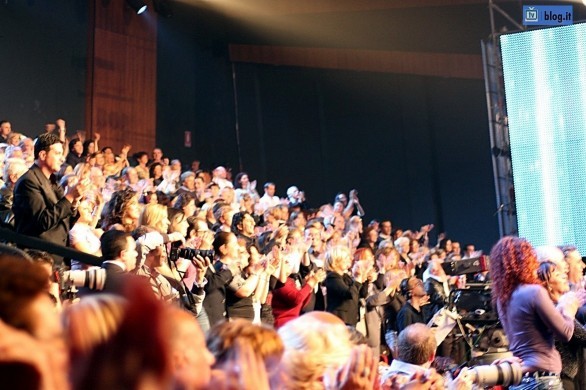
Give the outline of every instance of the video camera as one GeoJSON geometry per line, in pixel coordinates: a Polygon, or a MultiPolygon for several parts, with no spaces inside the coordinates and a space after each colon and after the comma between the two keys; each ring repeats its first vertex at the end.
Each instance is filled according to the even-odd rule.
{"type": "Polygon", "coordinates": [[[485,255],[474,258],[465,259],[459,260],[451,260],[442,262],[442,267],[447,275],[452,276],[462,275],[466,274],[479,273],[489,271],[490,257],[485,255]]]}

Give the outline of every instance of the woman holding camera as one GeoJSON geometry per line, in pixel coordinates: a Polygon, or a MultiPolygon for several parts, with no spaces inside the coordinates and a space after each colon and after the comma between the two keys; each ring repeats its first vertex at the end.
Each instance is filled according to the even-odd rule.
{"type": "Polygon", "coordinates": [[[556,307],[537,276],[538,262],[534,250],[530,243],[524,239],[515,237],[503,237],[493,248],[491,252],[490,270],[493,283],[492,287],[493,303],[496,304],[501,322],[509,340],[511,353],[522,360],[522,365],[525,376],[519,386],[511,386],[510,389],[548,389],[563,390],[560,376],[562,365],[560,355],[554,345],[554,338],[568,342],[574,331],[574,317],[579,306],[584,303],[584,296],[571,293],[561,295],[556,307]]]}

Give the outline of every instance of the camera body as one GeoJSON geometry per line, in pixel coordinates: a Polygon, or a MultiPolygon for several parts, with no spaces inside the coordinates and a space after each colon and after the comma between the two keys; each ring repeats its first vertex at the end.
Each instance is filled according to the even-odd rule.
{"type": "Polygon", "coordinates": [[[175,262],[180,258],[188,259],[190,260],[198,256],[205,258],[207,257],[212,258],[214,257],[215,253],[213,249],[209,250],[205,250],[189,248],[180,248],[173,246],[172,247],[169,254],[169,260],[175,262]]]}

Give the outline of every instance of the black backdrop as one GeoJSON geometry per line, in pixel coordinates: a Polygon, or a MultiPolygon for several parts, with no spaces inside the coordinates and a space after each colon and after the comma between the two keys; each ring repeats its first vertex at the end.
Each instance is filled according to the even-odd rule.
{"type": "MultiPolygon", "coordinates": [[[[483,81],[285,67],[234,63],[243,167],[255,179],[276,181],[278,195],[283,195],[288,185],[295,184],[306,191],[309,200],[314,206],[332,200],[337,191],[357,188],[367,212],[366,219],[390,217],[397,226],[415,228],[425,223],[434,223],[462,242],[473,242],[487,251],[498,237],[484,87],[483,81]]],[[[174,19],[160,19],[158,31],[157,142],[167,154],[177,156],[186,164],[197,157],[207,169],[221,163],[238,170],[232,66],[227,55],[228,42],[298,44],[292,37],[270,39],[212,14],[206,14],[197,20],[176,8],[174,19]],[[193,147],[183,147],[183,131],[193,131],[193,147]]],[[[14,129],[33,136],[41,131],[44,123],[63,115],[68,121],[70,131],[83,127],[86,53],[87,7],[83,1],[28,2],[13,0],[0,6],[0,41],[3,57],[0,66],[0,117],[11,119],[14,129]]],[[[437,15],[450,16],[447,10],[406,10],[400,15],[371,12],[369,24],[364,15],[331,15],[324,25],[359,23],[358,28],[372,27],[377,29],[359,39],[349,27],[346,39],[337,45],[364,48],[471,53],[480,54],[479,41],[486,36],[488,22],[485,7],[464,8],[445,23],[438,22],[437,15]],[[424,27],[401,35],[404,29],[411,25],[424,27]],[[400,41],[391,39],[393,34],[402,36],[400,41]],[[419,25],[412,21],[423,18],[419,25]]]]}

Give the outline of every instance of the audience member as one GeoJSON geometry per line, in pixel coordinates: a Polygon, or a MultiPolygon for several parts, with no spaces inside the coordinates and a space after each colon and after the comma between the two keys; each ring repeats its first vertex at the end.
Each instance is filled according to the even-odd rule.
{"type": "Polygon", "coordinates": [[[347,325],[356,326],[359,319],[359,294],[361,287],[366,275],[363,275],[364,270],[359,267],[355,269],[352,277],[347,274],[351,266],[351,253],[349,249],[345,247],[339,246],[330,249],[326,254],[325,261],[325,269],[327,273],[324,283],[327,293],[327,311],[337,316],[347,325]]]}
{"type": "Polygon", "coordinates": [[[541,387],[562,389],[562,384],[559,376],[562,369],[561,358],[554,345],[554,337],[565,342],[569,341],[574,331],[574,317],[579,306],[584,303],[584,294],[567,293],[559,299],[557,307],[553,303],[537,277],[538,261],[534,250],[530,243],[524,239],[513,237],[503,237],[493,248],[490,255],[490,272],[492,280],[493,302],[497,305],[499,316],[510,343],[510,349],[516,357],[522,359],[524,372],[529,373],[519,386],[511,386],[512,389],[523,389],[541,387]]]}
{"type": "Polygon", "coordinates": [[[66,245],[70,226],[70,220],[74,215],[75,203],[87,192],[87,184],[82,182],[75,185],[66,187],[65,191],[57,184],[55,174],[60,168],[63,161],[63,146],[58,136],[49,133],[39,136],[35,145],[35,163],[17,182],[14,189],[14,203],[12,209],[14,213],[16,231],[22,234],[39,237],[60,245],[66,245]]]}
{"type": "Polygon", "coordinates": [[[12,131],[10,122],[6,120],[1,120],[0,123],[0,143],[3,143],[8,144],[8,136],[11,132],[12,131]]]}
{"type": "Polygon", "coordinates": [[[399,333],[408,326],[415,323],[425,323],[425,319],[422,306],[430,299],[424,288],[424,284],[422,280],[415,277],[409,277],[401,282],[400,286],[402,294],[407,300],[397,315],[397,330],[399,333]]]}

